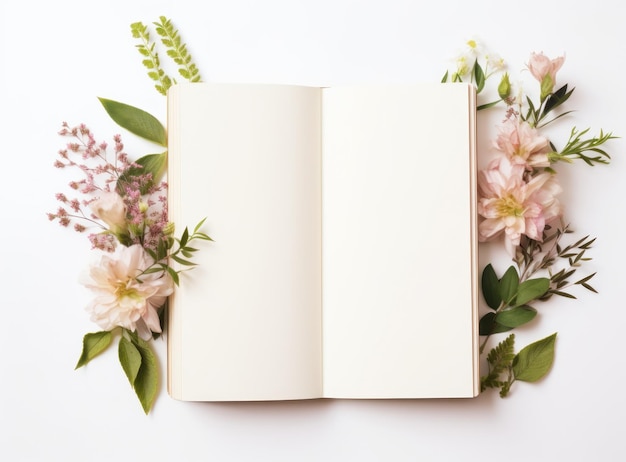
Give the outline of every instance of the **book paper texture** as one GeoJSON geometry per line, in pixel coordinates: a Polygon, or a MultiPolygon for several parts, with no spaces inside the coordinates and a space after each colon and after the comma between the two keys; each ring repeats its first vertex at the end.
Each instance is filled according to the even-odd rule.
{"type": "Polygon", "coordinates": [[[171,87],[168,99],[169,161],[168,170],[170,217],[178,226],[191,226],[207,216],[203,230],[215,240],[194,259],[199,266],[181,276],[181,284],[171,299],[168,332],[168,390],[173,397],[184,400],[213,401],[304,399],[327,397],[342,398],[399,398],[472,397],[478,393],[476,286],[474,91],[465,84],[368,85],[325,88],[281,85],[189,84],[171,87]]]}

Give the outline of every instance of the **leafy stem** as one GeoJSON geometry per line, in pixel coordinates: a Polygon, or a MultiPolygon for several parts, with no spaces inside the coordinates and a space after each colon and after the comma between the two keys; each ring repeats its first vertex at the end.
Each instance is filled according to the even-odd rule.
{"type": "Polygon", "coordinates": [[[193,63],[191,55],[188,51],[186,44],[182,43],[178,30],[175,29],[170,20],[161,15],[158,22],[153,23],[156,27],[157,34],[161,37],[161,41],[167,49],[167,54],[179,67],[178,71],[181,76],[191,82],[199,82],[201,79],[197,66],[193,63]]]}
{"type": "Polygon", "coordinates": [[[168,258],[185,267],[192,267],[196,265],[190,260],[198,249],[188,245],[195,240],[214,241],[208,235],[200,230],[206,219],[200,221],[194,228],[191,234],[186,226],[180,238],[175,238],[169,237],[162,239],[155,250],[145,248],[154,260],[154,264],[145,270],[142,274],[148,274],[158,272],[168,273],[176,285],[179,285],[179,273],[185,270],[175,270],[169,263],[168,258]]]}
{"type": "Polygon", "coordinates": [[[595,164],[608,164],[610,160],[610,156],[601,146],[608,141],[617,137],[613,136],[611,132],[605,134],[601,129],[598,136],[583,139],[583,136],[589,132],[589,128],[579,131],[573,126],[568,140],[564,148],[559,153],[551,142],[551,147],[553,152],[548,155],[551,162],[564,161],[571,163],[575,159],[581,159],[587,164],[591,166],[595,164]],[[596,153],[591,155],[585,153],[596,153]]]}
{"type": "Polygon", "coordinates": [[[140,40],[142,42],[136,46],[140,54],[146,58],[141,62],[148,70],[148,75],[150,79],[158,83],[154,86],[160,94],[165,95],[172,84],[172,80],[164,71],[161,67],[158,54],[155,50],[155,42],[151,41],[149,32],[147,26],[140,22],[131,23],[131,32],[133,37],[140,40]]]}

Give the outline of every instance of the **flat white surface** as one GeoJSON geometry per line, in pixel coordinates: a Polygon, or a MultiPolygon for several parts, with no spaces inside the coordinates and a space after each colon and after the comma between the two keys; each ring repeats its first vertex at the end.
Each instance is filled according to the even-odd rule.
{"type": "MultiPolygon", "coordinates": [[[[0,388],[0,458],[8,460],[360,460],[483,460],[497,457],[510,460],[623,460],[623,415],[626,410],[624,359],[621,348],[626,313],[623,300],[623,237],[626,179],[623,138],[612,143],[613,165],[588,168],[581,164],[559,167],[567,216],[577,231],[598,237],[588,269],[599,272],[594,282],[599,295],[577,291],[578,301],[556,299],[541,307],[541,317],[532,328],[518,332],[520,345],[559,331],[555,366],[548,377],[536,385],[516,384],[508,400],[490,392],[474,400],[374,401],[327,400],[304,402],[220,404],[179,403],[167,397],[164,388],[150,416],[144,416],[112,351],[83,370],[73,371],[83,333],[96,329],[82,309],[90,297],[76,279],[91,257],[86,239],[46,221],[45,212],[56,208],[54,195],[70,177],[51,166],[63,141],[55,134],[63,120],[88,123],[101,140],[119,132],[99,105],[96,96],[120,100],[165,117],[165,99],[152,90],[129,32],[130,22],[156,20],[161,13],[170,16],[179,27],[206,80],[326,85],[364,81],[394,82],[439,79],[467,38],[478,37],[510,63],[513,82],[521,78],[532,88],[530,74],[522,70],[531,50],[568,57],[557,78],[577,88],[567,107],[578,110],[551,131],[560,142],[573,125],[626,133],[622,93],[626,36],[621,9],[609,0],[578,4],[532,0],[520,3],[450,1],[427,4],[409,1],[266,1],[201,2],[181,1],[40,2],[8,0],[0,5],[3,168],[0,284],[4,291],[0,354],[3,367],[0,388]]],[[[481,114],[479,129],[484,162],[489,157],[488,140],[502,113],[481,114]]],[[[125,135],[128,153],[141,155],[152,149],[125,135]]],[[[481,246],[482,265],[500,256],[493,246],[481,246]]],[[[165,342],[157,342],[163,379],[165,375],[165,342]]]]}

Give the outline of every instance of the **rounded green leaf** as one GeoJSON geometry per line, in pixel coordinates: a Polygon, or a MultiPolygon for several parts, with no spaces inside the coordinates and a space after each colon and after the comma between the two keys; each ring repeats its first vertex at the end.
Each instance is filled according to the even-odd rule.
{"type": "Polygon", "coordinates": [[[518,306],[511,309],[499,312],[495,317],[495,321],[500,324],[507,327],[514,328],[527,323],[534,319],[537,313],[535,309],[526,305],[518,306]]]}
{"type": "Polygon", "coordinates": [[[482,290],[484,298],[487,304],[491,309],[496,310],[498,309],[502,301],[502,299],[500,295],[499,282],[498,278],[492,265],[488,264],[484,269],[482,275],[482,290]]]}
{"type": "Polygon", "coordinates": [[[75,369],[77,369],[85,365],[95,357],[107,349],[111,343],[112,339],[112,335],[110,331],[101,331],[99,332],[86,334],[83,338],[83,347],[82,352],[75,369]]]}
{"type": "Polygon", "coordinates": [[[554,360],[554,350],[556,338],[556,332],[548,337],[533,343],[522,349],[516,356],[513,361],[513,370],[515,379],[527,382],[535,382],[541,379],[549,372],[554,360]]]}
{"type": "Polygon", "coordinates": [[[492,312],[488,312],[480,319],[479,324],[479,335],[486,336],[511,330],[511,328],[503,325],[496,322],[496,313],[492,312]]]}
{"type": "Polygon", "coordinates": [[[509,304],[515,296],[517,292],[519,284],[519,277],[517,272],[513,266],[510,266],[505,273],[500,281],[500,295],[503,301],[509,304]]]}
{"type": "Polygon", "coordinates": [[[537,278],[528,280],[527,280],[520,284],[517,290],[517,294],[515,298],[515,304],[518,306],[523,305],[533,300],[535,300],[543,296],[550,288],[550,280],[547,278],[537,278]]]}
{"type": "Polygon", "coordinates": [[[155,117],[140,109],[123,103],[103,98],[98,98],[109,115],[117,124],[138,136],[167,147],[167,140],[166,131],[163,125],[155,117]]]}

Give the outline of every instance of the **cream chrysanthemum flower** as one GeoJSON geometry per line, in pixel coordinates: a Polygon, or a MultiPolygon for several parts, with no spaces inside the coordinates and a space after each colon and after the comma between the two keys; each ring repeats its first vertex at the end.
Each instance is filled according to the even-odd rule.
{"type": "Polygon", "coordinates": [[[103,255],[99,263],[91,266],[88,274],[82,283],[97,294],[87,308],[91,315],[91,320],[98,324],[103,330],[110,330],[118,326],[138,333],[140,337],[146,340],[150,338],[153,332],[162,332],[157,311],[165,302],[166,297],[174,291],[172,278],[166,273],[141,274],[154,263],[152,259],[139,244],[128,247],[120,246],[114,254],[103,255]]]}

